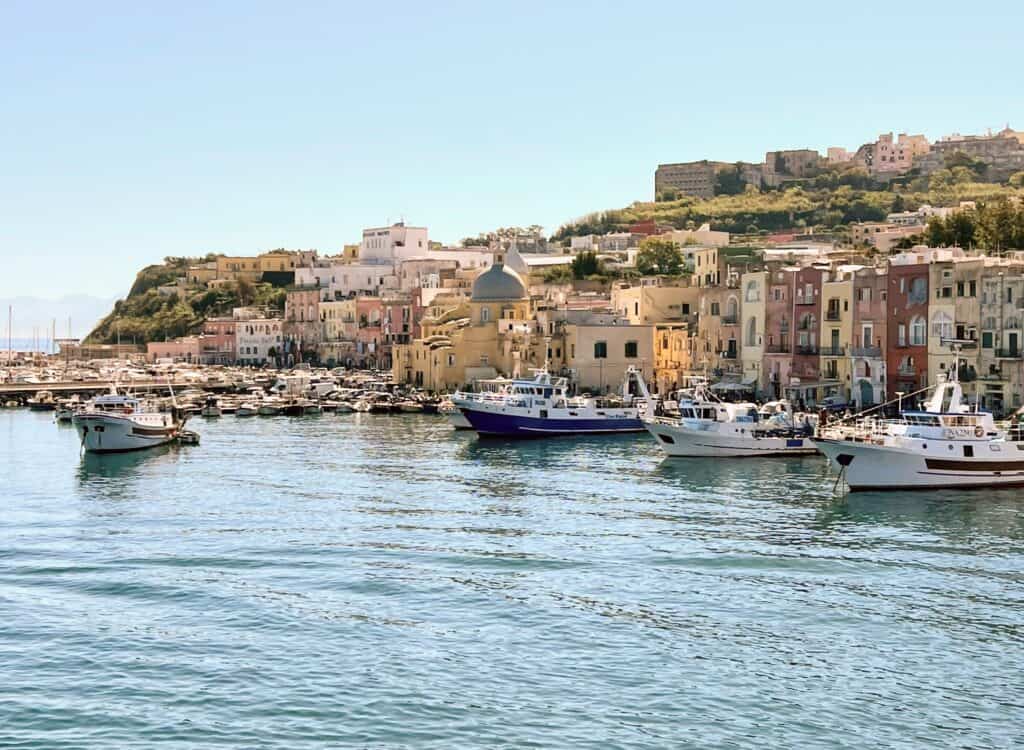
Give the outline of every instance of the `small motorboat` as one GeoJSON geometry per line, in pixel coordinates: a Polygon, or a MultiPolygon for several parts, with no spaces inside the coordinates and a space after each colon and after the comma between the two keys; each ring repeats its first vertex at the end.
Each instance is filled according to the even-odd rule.
{"type": "Polygon", "coordinates": [[[405,400],[397,403],[397,410],[403,413],[424,413],[424,407],[422,403],[414,400],[405,400]]]}
{"type": "Polygon", "coordinates": [[[245,402],[240,404],[235,412],[237,417],[248,417],[257,416],[259,413],[259,405],[255,402],[245,402]]]}
{"type": "Polygon", "coordinates": [[[196,432],[189,430],[181,430],[178,434],[178,440],[180,444],[187,445],[192,445],[196,446],[200,444],[200,435],[196,432]]]}
{"type": "Polygon", "coordinates": [[[218,399],[213,396],[209,396],[206,400],[199,413],[204,417],[219,417],[223,414],[218,399]]]}
{"type": "Polygon", "coordinates": [[[42,390],[37,393],[35,398],[27,400],[30,410],[37,411],[54,411],[57,407],[57,403],[50,391],[42,390]]]}

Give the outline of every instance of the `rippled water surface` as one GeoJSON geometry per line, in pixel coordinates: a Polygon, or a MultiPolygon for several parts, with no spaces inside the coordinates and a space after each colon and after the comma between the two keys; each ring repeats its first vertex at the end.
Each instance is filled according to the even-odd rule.
{"type": "Polygon", "coordinates": [[[0,412],[0,459],[4,468],[0,533],[0,748],[623,747],[1019,747],[1024,741],[1024,498],[1019,492],[835,495],[821,459],[663,460],[647,436],[512,443],[453,433],[440,417],[371,415],[195,420],[203,445],[108,457],[80,456],[75,434],[39,413],[0,412]]]}

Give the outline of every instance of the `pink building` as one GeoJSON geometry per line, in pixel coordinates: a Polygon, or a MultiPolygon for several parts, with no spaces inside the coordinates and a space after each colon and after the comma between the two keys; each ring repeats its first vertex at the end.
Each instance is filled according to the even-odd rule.
{"type": "Polygon", "coordinates": [[[230,318],[211,318],[206,320],[203,327],[203,334],[200,341],[200,362],[204,364],[218,364],[223,365],[234,364],[237,358],[236,335],[237,319],[230,318]]]}
{"type": "Polygon", "coordinates": [[[190,336],[162,342],[148,342],[147,347],[147,358],[151,361],[167,360],[191,362],[200,362],[200,337],[190,336]]]}
{"type": "Polygon", "coordinates": [[[358,328],[356,338],[356,363],[364,367],[384,367],[385,356],[383,327],[384,307],[380,297],[361,297],[356,300],[357,310],[356,315],[358,328]]]}
{"type": "Polygon", "coordinates": [[[887,275],[884,270],[869,267],[856,270],[853,279],[853,306],[851,400],[859,409],[883,402],[885,392],[887,333],[887,275]]]}

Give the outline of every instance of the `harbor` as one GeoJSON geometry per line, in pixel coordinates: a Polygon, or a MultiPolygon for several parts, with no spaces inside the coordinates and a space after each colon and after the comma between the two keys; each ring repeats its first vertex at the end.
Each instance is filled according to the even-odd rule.
{"type": "Polygon", "coordinates": [[[699,708],[698,745],[713,745],[734,732],[755,732],[764,746],[812,746],[824,732],[840,734],[853,744],[945,746],[967,731],[980,746],[1012,746],[1020,730],[1011,701],[1021,599],[1024,540],[1017,491],[835,494],[821,456],[723,461],[667,460],[646,433],[547,440],[479,439],[435,415],[359,413],[298,418],[190,420],[202,434],[201,448],[170,446],[121,455],[83,455],[73,428],[54,424],[52,413],[0,410],[0,461],[18,471],[5,473],[0,568],[4,688],[10,713],[0,733],[12,747],[45,731],[50,745],[115,746],[157,733],[172,745],[283,746],[276,738],[296,722],[325,746],[675,746],[688,741],[683,726],[699,708]]]}

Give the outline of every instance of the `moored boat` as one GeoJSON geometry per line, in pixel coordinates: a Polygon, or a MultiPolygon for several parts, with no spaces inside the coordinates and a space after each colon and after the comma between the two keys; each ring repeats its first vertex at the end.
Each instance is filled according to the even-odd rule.
{"type": "MultiPolygon", "coordinates": [[[[657,414],[653,406],[653,400],[648,395],[648,410],[644,417],[644,427],[656,439],[661,450],[670,457],[737,457],[810,455],[817,452],[810,438],[812,431],[810,425],[793,426],[788,420],[764,419],[755,403],[731,403],[720,400],[709,388],[706,380],[697,380],[690,395],[679,400],[674,415],[657,414]]],[[[642,385],[645,396],[647,387],[642,385]]]]}
{"type": "Polygon", "coordinates": [[[990,414],[966,403],[958,377],[958,366],[953,364],[946,379],[942,377],[922,409],[901,409],[896,420],[864,416],[820,426],[814,442],[844,479],[851,490],[931,489],[1024,486],[1024,437],[1019,430],[1002,430],[990,414]]]}
{"type": "Polygon", "coordinates": [[[73,416],[73,425],[80,434],[85,451],[96,453],[109,453],[135,451],[158,446],[171,442],[177,438],[185,422],[176,414],[160,413],[135,397],[112,393],[98,397],[73,416]]]}
{"type": "MultiPolygon", "coordinates": [[[[538,437],[564,435],[605,434],[640,432],[644,430],[637,406],[629,399],[620,404],[610,399],[599,398],[569,397],[566,378],[552,376],[545,367],[536,370],[533,379],[512,379],[498,392],[468,393],[456,393],[450,399],[480,435],[515,437],[538,437]]],[[[624,394],[628,394],[631,381],[638,376],[631,368],[624,383],[624,394]]]]}

